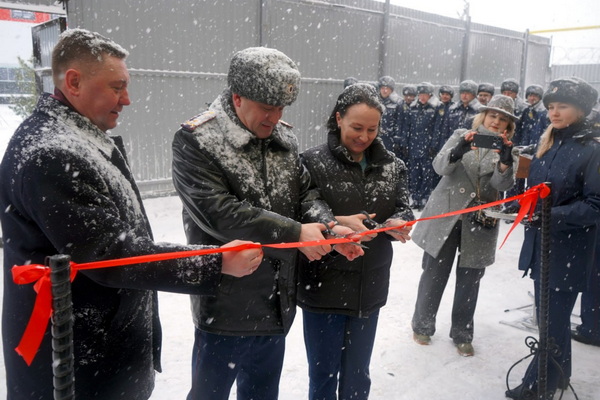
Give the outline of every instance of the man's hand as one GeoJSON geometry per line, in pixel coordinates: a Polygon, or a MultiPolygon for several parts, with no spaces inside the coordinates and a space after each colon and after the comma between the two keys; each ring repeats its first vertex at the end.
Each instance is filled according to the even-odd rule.
{"type": "Polygon", "coordinates": [[[355,259],[360,256],[364,255],[364,251],[361,247],[357,245],[360,237],[353,238],[352,234],[356,232],[352,229],[348,227],[340,225],[333,226],[335,227],[330,227],[332,231],[341,236],[346,236],[350,239],[355,239],[358,241],[355,243],[343,243],[335,245],[335,250],[339,253],[344,256],[350,261],[355,259]]]}
{"type": "MultiPolygon", "coordinates": [[[[301,228],[301,232],[299,240],[301,242],[305,242],[325,239],[322,232],[325,226],[321,223],[308,223],[306,224],[302,224],[301,228]]],[[[297,249],[302,252],[308,259],[310,261],[318,260],[328,253],[332,250],[331,245],[325,244],[318,246],[301,247],[297,249]]],[[[331,222],[330,228],[335,223],[331,222]]]]}
{"type": "MultiPolygon", "coordinates": [[[[364,224],[364,222],[367,217],[366,215],[361,213],[347,216],[335,216],[336,220],[342,225],[348,227],[355,232],[363,232],[369,230],[364,224]]],[[[366,235],[361,235],[361,241],[366,242],[371,240],[377,236],[377,233],[366,235]]],[[[369,214],[369,218],[374,218],[376,214],[369,214]]]]}
{"type": "MultiPolygon", "coordinates": [[[[221,272],[224,274],[231,275],[235,277],[241,277],[252,274],[258,267],[262,261],[263,257],[263,252],[261,248],[254,248],[240,251],[230,251],[222,253],[222,267],[221,272]]],[[[235,240],[220,247],[223,248],[231,247],[253,243],[248,241],[235,240]]]]}
{"type": "MultiPolygon", "coordinates": [[[[412,225],[406,225],[401,228],[385,231],[389,235],[395,239],[403,243],[411,239],[409,234],[412,229],[412,225]]],[[[386,226],[401,226],[407,223],[405,220],[399,219],[391,219],[386,221],[386,226]]]]}

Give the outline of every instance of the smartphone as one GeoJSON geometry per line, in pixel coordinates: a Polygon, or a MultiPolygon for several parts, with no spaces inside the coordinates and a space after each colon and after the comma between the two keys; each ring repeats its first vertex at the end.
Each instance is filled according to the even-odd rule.
{"type": "Polygon", "coordinates": [[[471,143],[472,147],[484,148],[495,149],[500,150],[503,144],[503,139],[498,136],[478,134],[475,134],[471,143]]]}

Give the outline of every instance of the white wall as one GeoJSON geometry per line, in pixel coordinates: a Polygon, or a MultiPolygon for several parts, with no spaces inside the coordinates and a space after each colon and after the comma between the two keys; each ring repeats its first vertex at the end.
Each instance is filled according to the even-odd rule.
{"type": "Polygon", "coordinates": [[[29,60],[32,56],[33,48],[31,33],[31,29],[35,24],[10,21],[0,21],[0,39],[2,37],[0,55],[0,65],[7,66],[18,66],[18,56],[25,60],[29,60]]]}

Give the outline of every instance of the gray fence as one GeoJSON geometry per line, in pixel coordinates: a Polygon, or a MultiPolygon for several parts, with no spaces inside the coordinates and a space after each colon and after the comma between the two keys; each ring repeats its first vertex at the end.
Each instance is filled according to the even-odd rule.
{"type": "Polygon", "coordinates": [[[568,65],[555,65],[552,69],[552,79],[568,76],[576,76],[585,80],[593,86],[600,94],[600,64],[579,64],[577,65],[572,64],[568,65]]]}
{"type": "Polygon", "coordinates": [[[436,85],[449,84],[456,87],[463,78],[498,85],[506,78],[517,78],[524,84],[545,83],[549,76],[550,43],[548,39],[394,6],[370,0],[311,1],[307,0],[224,0],[215,1],[173,0],[167,2],[107,0],[100,2],[69,0],[67,12],[68,26],[93,30],[111,37],[131,52],[128,62],[132,78],[130,89],[133,104],[123,113],[121,123],[113,132],[124,137],[135,176],[145,194],[171,190],[171,140],[180,123],[202,111],[223,90],[229,60],[235,52],[246,47],[263,45],[281,50],[297,62],[303,76],[301,92],[297,102],[285,110],[283,119],[295,126],[302,150],[325,141],[324,123],[342,86],[342,80],[350,75],[364,81],[376,81],[380,75],[390,75],[396,79],[398,88],[406,84],[428,81],[436,85]]]}

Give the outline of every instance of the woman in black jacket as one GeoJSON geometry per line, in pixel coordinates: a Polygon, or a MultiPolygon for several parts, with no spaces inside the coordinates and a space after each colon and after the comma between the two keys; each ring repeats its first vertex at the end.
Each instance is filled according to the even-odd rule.
{"type": "MultiPolygon", "coordinates": [[[[310,386],[309,399],[335,398],[337,389],[339,398],[367,399],[370,389],[369,366],[375,335],[379,310],[387,301],[392,251],[391,238],[404,242],[409,239],[409,226],[382,234],[363,237],[368,246],[363,257],[352,261],[332,254],[318,261],[307,262],[300,268],[299,277],[298,302],[303,311],[304,333],[309,366],[310,386]]],[[[340,223],[360,232],[372,227],[370,218],[389,226],[399,226],[414,218],[408,205],[407,172],[404,163],[385,148],[378,136],[383,108],[374,89],[369,85],[359,83],[346,88],[339,97],[327,124],[329,142],[303,152],[303,161],[340,223]],[[363,211],[370,213],[368,220],[363,211]]]]}

